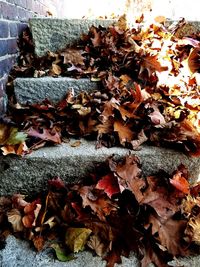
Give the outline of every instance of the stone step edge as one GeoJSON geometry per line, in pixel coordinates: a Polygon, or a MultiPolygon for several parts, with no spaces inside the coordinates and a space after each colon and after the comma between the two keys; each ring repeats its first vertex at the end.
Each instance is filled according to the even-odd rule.
{"type": "Polygon", "coordinates": [[[50,77],[43,77],[41,78],[16,78],[14,82],[14,90],[17,102],[22,105],[24,105],[28,102],[30,104],[35,104],[41,102],[45,99],[49,100],[53,103],[59,102],[66,94],[69,89],[74,89],[75,95],[83,91],[90,92],[98,89],[98,82],[92,82],[89,78],[84,78],[78,79],[66,77],[60,77],[56,78],[50,77]]]}
{"type": "MultiPolygon", "coordinates": [[[[65,47],[73,45],[77,43],[83,33],[87,34],[90,27],[93,25],[98,27],[99,25],[107,27],[114,24],[118,20],[106,19],[67,19],[45,18],[32,18],[29,22],[32,33],[35,46],[35,53],[39,56],[44,56],[49,50],[54,52],[58,50],[64,49],[65,47]]],[[[190,26],[188,29],[190,33],[199,31],[200,27],[200,21],[187,21],[193,25],[193,30],[190,26]]],[[[166,25],[172,24],[174,21],[168,19],[166,22],[166,25]]]]}
{"type": "Polygon", "coordinates": [[[162,169],[171,174],[181,163],[188,167],[190,174],[190,179],[191,183],[197,181],[200,171],[200,158],[191,158],[183,154],[183,153],[164,148],[148,146],[142,146],[142,149],[138,151],[131,151],[125,148],[117,147],[108,148],[104,147],[97,149],[95,147],[96,142],[92,141],[88,141],[81,139],[81,144],[77,147],[72,147],[75,140],[72,139],[69,143],[63,143],[59,145],[51,147],[45,147],[35,151],[24,157],[18,157],[12,156],[0,157],[0,176],[1,180],[0,187],[0,195],[11,195],[14,193],[23,193],[27,194],[40,191],[46,189],[48,180],[57,176],[69,183],[77,182],[84,177],[93,171],[95,164],[105,161],[110,156],[114,155],[119,158],[125,156],[129,153],[138,155],[143,166],[142,168],[144,175],[151,175],[162,169]]]}
{"type": "Polygon", "coordinates": [[[83,19],[60,19],[52,18],[54,19],[44,18],[31,18],[29,22],[35,46],[35,51],[36,55],[40,57],[45,55],[49,50],[54,52],[58,50],[64,49],[65,47],[73,45],[77,43],[80,38],[82,34],[87,34],[90,27],[93,25],[98,27],[99,25],[107,27],[112,24],[117,20],[113,20],[89,19],[91,20],[86,19],[82,20],[83,19]]]}

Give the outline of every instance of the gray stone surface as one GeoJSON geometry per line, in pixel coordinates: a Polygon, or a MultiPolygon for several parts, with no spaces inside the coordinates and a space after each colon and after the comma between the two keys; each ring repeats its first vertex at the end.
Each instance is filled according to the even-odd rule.
{"type": "MultiPolygon", "coordinates": [[[[43,56],[49,51],[55,51],[77,43],[83,33],[87,33],[91,25],[100,26],[98,25],[107,26],[113,24],[116,20],[106,20],[76,19],[66,19],[44,18],[32,18],[29,23],[31,28],[35,45],[35,51],[38,56],[43,56]]],[[[198,21],[190,22],[195,28],[198,32],[200,28],[200,24],[198,21]]],[[[168,21],[167,24],[170,24],[174,21],[168,21]]]]}
{"type": "Polygon", "coordinates": [[[92,25],[97,26],[101,25],[106,26],[113,24],[114,20],[101,20],[79,19],[65,19],[43,18],[32,18],[29,23],[31,28],[32,33],[35,46],[35,51],[38,56],[43,56],[49,51],[56,51],[77,43],[83,33],[87,34],[89,29],[92,25]]]}
{"type": "MultiPolygon", "coordinates": [[[[0,251],[0,266],[3,267],[106,267],[106,262],[101,260],[101,258],[97,256],[94,257],[91,252],[82,252],[75,255],[77,259],[67,262],[60,262],[56,260],[54,255],[52,249],[47,249],[41,252],[37,253],[34,249],[30,247],[29,243],[25,241],[19,240],[12,236],[7,237],[7,243],[5,248],[0,251]]],[[[122,264],[116,264],[116,266],[127,267],[139,267],[138,260],[133,255],[128,259],[122,256],[122,264]]]]}
{"type": "MultiPolygon", "coordinates": [[[[81,140],[81,145],[77,147],[72,147],[74,140],[71,140],[70,143],[64,143],[58,146],[41,148],[24,157],[8,156],[0,156],[0,195],[12,194],[17,192],[26,193],[36,192],[46,188],[47,181],[55,176],[59,176],[67,182],[76,182],[78,181],[94,169],[95,162],[96,163],[104,161],[108,156],[115,155],[119,157],[125,156],[130,151],[124,148],[119,148],[115,147],[111,148],[107,148],[103,147],[99,149],[95,149],[95,142],[89,142],[85,140],[81,140]]],[[[131,153],[138,155],[143,166],[143,171],[145,175],[150,175],[162,169],[170,173],[175,170],[180,163],[182,163],[187,166],[190,172],[190,181],[192,182],[197,181],[200,171],[200,158],[190,158],[183,154],[172,150],[156,147],[143,146],[140,151],[131,151],[131,153]]]]}
{"type": "MultiPolygon", "coordinates": [[[[43,250],[42,252],[37,252],[31,247],[29,242],[17,239],[13,236],[8,236],[6,243],[6,247],[2,250],[0,250],[0,266],[3,267],[105,267],[107,263],[97,256],[93,256],[90,252],[86,251],[75,254],[75,259],[71,261],[67,262],[61,262],[55,259],[54,252],[50,249],[43,250]]],[[[200,254],[198,256],[179,258],[169,263],[168,262],[169,266],[180,267],[180,266],[189,267],[200,267],[200,254]]],[[[122,264],[115,264],[115,267],[139,267],[140,265],[138,259],[132,253],[129,258],[122,257],[122,264]]],[[[148,267],[155,267],[152,263],[148,267]]]]}
{"type": "Polygon", "coordinates": [[[76,95],[82,91],[88,91],[97,90],[98,86],[97,82],[93,82],[88,79],[84,78],[80,79],[68,78],[60,77],[62,78],[44,77],[42,78],[17,78],[14,82],[14,88],[17,101],[20,104],[26,104],[27,102],[31,104],[43,101],[44,99],[48,99],[54,103],[56,103],[62,99],[66,94],[67,91],[71,88],[73,88],[76,95]]]}

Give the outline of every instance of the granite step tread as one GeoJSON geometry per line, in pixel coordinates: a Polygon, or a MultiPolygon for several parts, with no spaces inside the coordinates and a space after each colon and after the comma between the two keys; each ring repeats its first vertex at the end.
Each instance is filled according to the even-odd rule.
{"type": "Polygon", "coordinates": [[[81,138],[81,144],[77,147],[71,147],[75,140],[72,140],[68,143],[63,143],[59,145],[51,147],[45,147],[35,151],[30,154],[23,157],[9,156],[0,156],[0,177],[1,181],[0,186],[0,195],[12,194],[18,192],[26,194],[40,191],[45,189],[47,185],[47,181],[51,178],[58,176],[70,183],[77,182],[88,174],[94,170],[95,164],[105,161],[110,156],[114,155],[118,158],[122,157],[130,153],[138,155],[143,166],[142,168],[144,175],[151,175],[161,169],[169,173],[173,171],[182,163],[187,166],[190,172],[190,181],[193,182],[197,181],[200,171],[200,158],[191,158],[180,152],[163,148],[148,146],[143,146],[141,150],[137,151],[129,151],[128,149],[121,147],[108,148],[104,147],[97,149],[96,150],[94,141],[87,141],[81,138]]]}
{"type": "Polygon", "coordinates": [[[66,77],[55,78],[51,77],[44,77],[42,78],[19,78],[15,79],[14,84],[14,89],[17,102],[22,105],[26,104],[27,102],[31,104],[39,103],[45,99],[47,99],[55,103],[59,102],[66,94],[69,89],[73,89],[75,94],[82,92],[80,91],[90,92],[98,89],[98,82],[93,82],[89,79],[85,78],[78,79],[66,77]]]}
{"type": "Polygon", "coordinates": [[[115,20],[103,19],[67,19],[45,18],[32,18],[29,22],[35,46],[35,53],[39,56],[43,56],[49,51],[55,52],[56,51],[72,45],[76,44],[80,38],[82,34],[87,34],[89,28],[93,25],[98,27],[100,25],[106,27],[113,24],[115,20]]]}
{"type": "MultiPolygon", "coordinates": [[[[35,51],[36,55],[40,56],[44,56],[49,50],[54,52],[58,50],[63,49],[68,46],[76,44],[80,38],[82,34],[87,34],[90,27],[93,25],[98,27],[99,25],[107,27],[114,24],[117,20],[101,19],[67,19],[45,18],[31,18],[29,22],[32,33],[35,46],[35,51]]],[[[192,28],[187,29],[191,31],[190,33],[199,31],[200,27],[200,21],[190,21],[192,28]]],[[[170,24],[175,21],[168,20],[165,24],[170,24]]]]}
{"type": "MultiPolygon", "coordinates": [[[[71,261],[67,262],[61,262],[55,259],[52,249],[46,249],[40,252],[37,252],[31,247],[29,242],[17,239],[13,236],[8,236],[6,241],[6,245],[4,249],[0,250],[0,261],[1,267],[63,267],[105,267],[107,263],[97,256],[93,256],[91,252],[87,251],[81,252],[75,254],[75,259],[71,261]]],[[[175,259],[175,260],[169,263],[169,266],[173,266],[176,267],[180,266],[189,267],[200,267],[200,255],[196,256],[175,259]]],[[[115,264],[115,267],[139,267],[140,265],[138,260],[132,252],[130,258],[126,258],[122,256],[122,264],[115,264]]],[[[150,263],[149,267],[154,267],[154,265],[150,263]]]]}

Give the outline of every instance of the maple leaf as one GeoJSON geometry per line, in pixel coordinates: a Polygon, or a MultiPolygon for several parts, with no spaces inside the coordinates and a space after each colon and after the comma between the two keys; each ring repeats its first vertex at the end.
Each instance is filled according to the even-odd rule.
{"type": "Polygon", "coordinates": [[[97,189],[104,190],[104,191],[108,196],[110,198],[114,195],[120,192],[120,191],[117,179],[116,178],[111,172],[110,174],[108,174],[102,177],[98,182],[96,186],[97,189]]]}
{"type": "Polygon", "coordinates": [[[163,218],[156,215],[151,214],[149,218],[149,223],[152,224],[152,234],[157,236],[156,239],[158,239],[161,245],[166,248],[168,252],[174,256],[180,255],[185,256],[186,254],[185,248],[181,246],[184,231],[185,231],[187,223],[186,220],[174,220],[170,218],[166,220],[163,220],[163,218]]]}
{"type": "Polygon", "coordinates": [[[141,66],[140,73],[143,72],[144,69],[147,69],[149,76],[149,77],[151,76],[153,72],[157,71],[158,72],[162,72],[168,70],[168,66],[162,66],[160,62],[159,63],[159,59],[158,55],[152,55],[148,54],[144,56],[143,56],[141,61],[140,64],[141,66]]]}
{"type": "Polygon", "coordinates": [[[163,267],[167,267],[168,265],[164,260],[159,254],[160,253],[156,253],[156,251],[153,247],[152,249],[152,245],[149,241],[148,247],[146,247],[144,255],[141,261],[141,267],[147,267],[151,264],[153,263],[156,266],[163,267]]]}
{"type": "Polygon", "coordinates": [[[147,179],[147,183],[148,187],[146,189],[143,193],[143,197],[140,201],[140,204],[146,204],[152,207],[161,218],[167,219],[171,217],[172,215],[176,213],[179,208],[178,203],[177,205],[177,200],[172,194],[170,195],[164,183],[161,186],[159,183],[159,178],[155,176],[148,176],[147,179]]]}
{"type": "Polygon", "coordinates": [[[112,211],[116,211],[117,207],[117,205],[112,201],[104,194],[99,194],[101,195],[95,194],[95,193],[92,186],[83,186],[78,190],[81,197],[83,201],[83,206],[84,208],[88,206],[89,206],[94,213],[96,213],[100,220],[105,221],[107,215],[108,216],[111,212],[112,211]]]}
{"type": "Polygon", "coordinates": [[[130,125],[125,125],[125,123],[119,121],[115,121],[114,124],[114,131],[118,133],[119,139],[121,144],[123,145],[127,142],[131,142],[133,138],[134,134],[132,130],[130,129],[130,125]]]}
{"type": "Polygon", "coordinates": [[[38,137],[39,138],[43,140],[49,141],[53,141],[52,142],[60,144],[61,142],[60,136],[57,132],[53,133],[51,133],[51,131],[47,129],[42,129],[42,133],[41,134],[38,130],[31,128],[27,131],[28,136],[38,137]]]}
{"type": "Polygon", "coordinates": [[[68,228],[66,233],[65,240],[66,243],[72,252],[76,252],[83,251],[87,242],[88,239],[92,231],[90,229],[84,228],[74,228],[70,227],[72,228],[68,228]]]}
{"type": "Polygon", "coordinates": [[[122,192],[125,188],[129,190],[133,193],[139,203],[143,197],[143,195],[141,191],[146,185],[146,184],[145,180],[140,177],[141,175],[141,170],[139,167],[139,160],[136,156],[132,155],[127,155],[129,156],[126,156],[124,161],[113,168],[112,161],[110,161],[110,166],[111,170],[113,170],[115,174],[118,178],[118,182],[120,187],[120,189],[122,192]]]}

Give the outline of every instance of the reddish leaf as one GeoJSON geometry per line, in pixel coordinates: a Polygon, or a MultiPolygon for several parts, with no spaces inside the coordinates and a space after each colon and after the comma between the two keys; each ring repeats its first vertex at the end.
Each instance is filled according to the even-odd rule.
{"type": "Polygon", "coordinates": [[[88,206],[92,209],[93,212],[98,216],[100,220],[105,221],[107,215],[108,216],[111,212],[112,211],[116,211],[117,207],[117,205],[113,202],[104,194],[103,195],[96,193],[93,191],[93,187],[89,186],[86,186],[82,187],[78,190],[83,201],[83,206],[84,208],[88,206]]]}
{"type": "Polygon", "coordinates": [[[30,128],[27,132],[28,136],[30,136],[37,137],[43,140],[49,141],[53,141],[52,142],[60,144],[61,142],[60,136],[57,132],[53,133],[51,133],[51,131],[47,129],[42,129],[43,133],[41,133],[38,131],[32,128],[30,128]]]}
{"type": "Polygon", "coordinates": [[[97,184],[96,187],[98,189],[104,190],[104,191],[108,196],[110,198],[115,194],[116,194],[120,192],[119,186],[116,178],[111,172],[110,174],[108,174],[101,178],[97,184]]]}
{"type": "Polygon", "coordinates": [[[190,187],[189,183],[185,178],[183,175],[184,174],[180,171],[177,171],[173,176],[171,180],[170,178],[170,183],[177,189],[185,194],[189,194],[190,190],[189,187],[190,187]]]}
{"type": "Polygon", "coordinates": [[[56,177],[56,178],[49,180],[48,183],[49,185],[58,189],[65,188],[65,184],[60,177],[56,177]]]}

